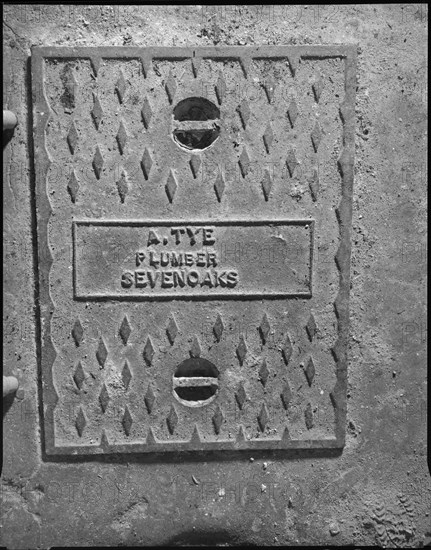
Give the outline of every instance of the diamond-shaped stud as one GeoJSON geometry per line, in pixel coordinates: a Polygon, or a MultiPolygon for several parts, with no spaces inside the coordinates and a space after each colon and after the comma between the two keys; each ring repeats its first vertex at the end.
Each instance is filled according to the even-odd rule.
{"type": "Polygon", "coordinates": [[[288,108],[287,113],[292,129],[293,128],[299,113],[297,105],[295,99],[292,99],[288,108]]]}
{"type": "Polygon", "coordinates": [[[127,391],[129,385],[132,378],[132,373],[130,369],[129,365],[127,361],[125,361],[122,371],[121,375],[123,383],[127,391]]]}
{"type": "Polygon", "coordinates": [[[110,400],[110,397],[105,384],[103,384],[102,387],[101,391],[99,395],[99,401],[103,412],[104,414],[106,410],[110,400]]]}
{"type": "Polygon", "coordinates": [[[293,177],[294,172],[299,163],[296,158],[295,153],[293,149],[290,149],[287,155],[286,160],[286,165],[289,171],[290,177],[293,177]]]}
{"type": "Polygon", "coordinates": [[[244,129],[245,129],[250,118],[251,114],[251,112],[247,101],[244,99],[241,103],[237,110],[238,110],[244,129]]]}
{"type": "Polygon", "coordinates": [[[296,72],[298,68],[298,65],[300,61],[300,55],[297,53],[292,53],[287,56],[291,72],[293,77],[295,77],[296,72]]]}
{"type": "Polygon", "coordinates": [[[323,90],[324,84],[323,80],[321,75],[319,74],[312,86],[316,102],[319,102],[320,97],[323,90]]]}
{"type": "Polygon", "coordinates": [[[85,373],[82,366],[81,362],[78,362],[78,364],[75,370],[75,372],[73,376],[74,381],[78,389],[81,389],[83,384],[85,380],[85,373]]]}
{"type": "Polygon", "coordinates": [[[189,162],[190,162],[190,165],[194,179],[196,179],[201,165],[201,160],[200,156],[196,155],[193,155],[189,162]]]}
{"type": "Polygon", "coordinates": [[[270,373],[267,367],[266,360],[264,359],[262,363],[261,367],[259,371],[259,378],[263,386],[265,387],[270,373]]]}
{"type": "Polygon", "coordinates": [[[261,184],[265,199],[267,202],[269,198],[273,183],[272,177],[269,169],[265,169],[264,175],[261,184]]]}
{"type": "Polygon", "coordinates": [[[305,423],[307,428],[308,429],[312,429],[314,425],[314,417],[311,405],[312,404],[308,403],[304,412],[305,423]]]}
{"type": "Polygon", "coordinates": [[[249,56],[241,56],[240,58],[240,62],[242,67],[245,78],[249,78],[247,77],[251,74],[252,58],[249,56]]]}
{"type": "Polygon", "coordinates": [[[73,155],[75,152],[78,140],[78,135],[76,127],[74,122],[72,121],[67,137],[67,141],[71,152],[73,155]]]}
{"type": "Polygon", "coordinates": [[[125,102],[124,101],[126,91],[126,87],[127,87],[123,72],[120,69],[120,74],[116,84],[116,90],[120,104],[121,103],[125,102]]]}
{"type": "Polygon", "coordinates": [[[98,96],[93,92],[93,108],[91,112],[92,117],[96,128],[98,130],[102,119],[104,114],[102,107],[99,100],[98,96]]]}
{"type": "Polygon", "coordinates": [[[263,82],[263,86],[265,90],[268,100],[269,103],[271,103],[275,92],[275,83],[274,79],[270,76],[263,82]]]}
{"type": "Polygon", "coordinates": [[[222,411],[218,405],[212,419],[212,420],[215,432],[218,435],[220,432],[221,426],[224,420],[224,416],[222,411]]]}
{"type": "Polygon", "coordinates": [[[198,74],[199,69],[202,61],[202,58],[200,57],[193,57],[191,60],[192,64],[192,68],[194,77],[196,78],[198,74]]]}
{"type": "Polygon", "coordinates": [[[315,152],[317,152],[322,136],[322,132],[320,126],[318,122],[316,122],[316,123],[311,134],[311,138],[312,142],[315,152]]]}
{"type": "Polygon", "coordinates": [[[245,147],[244,147],[240,156],[239,160],[239,164],[242,176],[244,178],[247,174],[249,170],[250,166],[250,160],[249,156],[245,147]]]}
{"type": "Polygon", "coordinates": [[[259,331],[264,345],[266,343],[268,335],[270,331],[270,325],[268,319],[267,314],[265,313],[262,319],[261,323],[259,327],[259,331]]]}
{"type": "Polygon", "coordinates": [[[102,338],[100,338],[98,348],[96,352],[96,357],[99,364],[102,369],[105,365],[106,360],[108,355],[108,351],[102,338]]]}
{"type": "Polygon", "coordinates": [[[68,184],[67,189],[71,198],[72,202],[75,203],[77,199],[77,197],[80,187],[74,170],[73,169],[70,175],[68,184]]]}
{"type": "Polygon", "coordinates": [[[271,144],[272,144],[274,137],[273,131],[270,123],[268,123],[266,127],[265,131],[263,135],[263,139],[264,143],[267,153],[269,153],[271,144]]]}
{"type": "Polygon", "coordinates": [[[119,334],[122,340],[124,345],[126,345],[128,341],[129,337],[131,333],[131,327],[129,322],[127,316],[124,316],[119,330],[119,334]]]}
{"type": "Polygon", "coordinates": [[[122,425],[125,433],[128,437],[130,435],[131,429],[133,423],[133,419],[130,413],[128,406],[126,404],[125,409],[125,411],[122,420],[122,425]]]}
{"type": "Polygon", "coordinates": [[[309,186],[313,201],[316,201],[319,193],[320,185],[318,173],[317,169],[314,169],[313,172],[311,179],[309,181],[309,186]]]}
{"type": "Polygon", "coordinates": [[[141,61],[143,72],[145,78],[148,78],[150,69],[151,69],[152,65],[152,56],[147,54],[142,54],[141,57],[141,61]]]}
{"type": "Polygon", "coordinates": [[[285,386],[283,388],[281,395],[282,402],[285,409],[287,410],[289,405],[292,400],[292,394],[288,383],[286,382],[285,386]]]}
{"type": "Polygon", "coordinates": [[[243,336],[241,334],[240,339],[240,341],[237,347],[236,352],[239,361],[241,366],[243,365],[244,360],[247,353],[247,347],[243,336]]]}
{"type": "Polygon", "coordinates": [[[311,357],[310,357],[304,370],[305,375],[309,386],[311,386],[315,375],[315,370],[314,363],[311,357]]]}
{"type": "Polygon", "coordinates": [[[144,400],[146,408],[147,408],[148,414],[152,414],[151,413],[153,409],[156,397],[153,390],[150,385],[149,386],[145,395],[144,400]]]}
{"type": "Polygon", "coordinates": [[[153,114],[152,111],[151,106],[147,97],[144,99],[143,106],[141,112],[142,120],[146,129],[148,129],[150,124],[151,119],[153,114]]]}
{"type": "Polygon", "coordinates": [[[145,179],[148,180],[153,162],[151,155],[148,149],[149,148],[145,148],[141,161],[141,165],[145,179]]]}
{"type": "Polygon", "coordinates": [[[222,72],[220,71],[218,79],[215,88],[215,90],[218,102],[221,105],[225,95],[227,87],[225,82],[223,76],[222,72]]]}
{"type": "Polygon", "coordinates": [[[261,431],[264,432],[264,431],[269,419],[268,411],[266,406],[264,403],[261,408],[260,412],[258,416],[258,423],[261,431]]]}
{"type": "Polygon", "coordinates": [[[120,179],[116,182],[118,192],[120,197],[121,203],[124,203],[127,195],[129,191],[129,186],[127,180],[127,174],[125,170],[122,170],[120,179]]]}
{"type": "Polygon", "coordinates": [[[78,433],[80,437],[81,437],[85,427],[87,423],[82,407],[80,407],[75,421],[75,425],[78,433]]]}
{"type": "Polygon", "coordinates": [[[172,405],[170,411],[166,420],[167,422],[168,429],[171,435],[173,434],[178,423],[178,416],[174,407],[172,405]]]}
{"type": "Polygon", "coordinates": [[[99,146],[97,146],[95,154],[93,161],[93,168],[96,175],[97,179],[100,179],[100,175],[103,168],[104,160],[101,152],[99,146]]]}
{"type": "Polygon", "coordinates": [[[148,366],[151,366],[153,358],[155,351],[150,337],[148,336],[143,352],[143,356],[145,361],[148,366]]]}
{"type": "Polygon", "coordinates": [[[216,338],[217,342],[220,342],[221,337],[224,329],[224,325],[221,317],[218,313],[216,321],[213,328],[213,331],[216,338]]]}
{"type": "Polygon", "coordinates": [[[178,186],[176,180],[176,179],[172,170],[170,170],[170,171],[165,188],[166,192],[167,195],[170,203],[172,203],[178,186]]]}
{"type": "Polygon", "coordinates": [[[173,315],[169,320],[168,325],[166,331],[170,344],[173,345],[175,340],[178,333],[178,327],[174,317],[173,315]]]}
{"type": "Polygon", "coordinates": [[[244,404],[247,398],[247,397],[243,384],[241,383],[235,395],[236,400],[240,409],[243,409],[244,404]]]}
{"type": "Polygon", "coordinates": [[[74,324],[71,333],[77,347],[80,345],[83,340],[83,328],[79,320],[80,319],[77,319],[74,324]]]}
{"type": "Polygon", "coordinates": [[[214,190],[215,190],[218,201],[221,202],[221,199],[223,195],[225,188],[225,181],[222,173],[221,170],[218,173],[217,177],[214,184],[214,190]]]}
{"type": "Polygon", "coordinates": [[[282,353],[284,360],[286,364],[287,365],[291,357],[293,350],[293,349],[289,336],[287,335],[284,343],[282,349],[282,353]]]}
{"type": "Polygon", "coordinates": [[[192,358],[200,357],[201,353],[201,348],[197,337],[195,335],[193,338],[192,345],[190,350],[190,354],[192,358]]]}
{"type": "Polygon", "coordinates": [[[100,56],[96,55],[92,55],[90,59],[90,61],[93,71],[94,75],[97,77],[100,67],[102,63],[102,59],[100,56]]]}
{"type": "Polygon", "coordinates": [[[67,97],[67,106],[71,109],[75,109],[75,102],[78,89],[78,83],[76,79],[73,71],[69,68],[66,79],[64,83],[65,94],[67,97]]]}
{"type": "Polygon", "coordinates": [[[123,121],[121,121],[118,132],[116,138],[119,147],[120,153],[121,154],[125,153],[124,152],[128,137],[126,129],[124,124],[123,121]]]}
{"type": "Polygon", "coordinates": [[[172,103],[176,92],[177,84],[176,86],[176,81],[172,73],[173,72],[170,72],[166,81],[165,86],[166,91],[168,96],[169,102],[172,103]]]}
{"type": "Polygon", "coordinates": [[[306,325],[306,331],[311,342],[316,334],[317,328],[313,314],[310,314],[310,316],[306,325]]]}

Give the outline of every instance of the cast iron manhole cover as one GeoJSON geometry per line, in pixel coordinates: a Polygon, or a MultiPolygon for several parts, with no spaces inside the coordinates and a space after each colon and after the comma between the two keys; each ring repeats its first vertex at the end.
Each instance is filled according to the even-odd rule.
{"type": "Polygon", "coordinates": [[[35,140],[37,227],[39,259],[41,358],[44,446],[48,455],[78,455],[206,450],[341,448],[345,437],[350,241],[353,175],[356,49],[348,46],[266,47],[250,48],[34,48],[32,54],[33,109],[35,140]]]}

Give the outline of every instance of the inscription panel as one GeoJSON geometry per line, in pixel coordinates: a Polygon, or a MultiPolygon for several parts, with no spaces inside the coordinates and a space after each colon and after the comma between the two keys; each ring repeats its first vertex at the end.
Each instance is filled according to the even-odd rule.
{"type": "Polygon", "coordinates": [[[74,233],[74,262],[75,296],[82,299],[103,298],[120,298],[148,299],[172,297],[223,298],[242,296],[259,298],[266,297],[311,297],[312,249],[312,220],[241,222],[215,222],[207,221],[185,224],[174,222],[138,222],[134,224],[117,222],[75,222],[73,227],[74,233]]]}
{"type": "Polygon", "coordinates": [[[342,449],[345,439],[354,138],[356,48],[341,46],[283,46],[200,48],[32,48],[33,111],[39,292],[42,449],[49,456],[86,457],[99,454],[258,449],[303,450],[342,449]]]}

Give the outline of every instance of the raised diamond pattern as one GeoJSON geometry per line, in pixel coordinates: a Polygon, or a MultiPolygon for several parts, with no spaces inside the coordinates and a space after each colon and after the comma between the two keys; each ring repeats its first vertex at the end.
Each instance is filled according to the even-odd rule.
{"type": "Polygon", "coordinates": [[[97,179],[100,179],[100,175],[103,168],[104,160],[101,152],[99,146],[98,147],[97,145],[95,154],[93,160],[93,168],[96,175],[97,179]]]}
{"type": "Polygon", "coordinates": [[[141,161],[141,165],[145,179],[148,180],[153,162],[151,155],[148,149],[149,148],[145,148],[141,161]]]}
{"type": "Polygon", "coordinates": [[[75,370],[75,372],[73,376],[74,381],[78,389],[81,389],[83,384],[85,380],[85,373],[82,366],[81,362],[79,362],[75,370]]]}
{"type": "Polygon", "coordinates": [[[77,319],[74,324],[71,332],[72,336],[74,339],[76,346],[79,346],[83,340],[83,328],[79,320],[80,319],[77,319]]]}
{"type": "Polygon", "coordinates": [[[148,129],[150,124],[151,119],[153,114],[152,111],[151,106],[147,97],[144,99],[143,106],[141,112],[142,120],[146,129],[148,129]]]}
{"type": "Polygon", "coordinates": [[[167,423],[168,429],[171,435],[173,434],[178,423],[178,416],[174,407],[175,406],[172,406],[168,415],[167,419],[167,423]]]}
{"type": "Polygon", "coordinates": [[[124,345],[126,345],[128,341],[129,337],[131,333],[131,327],[129,322],[127,316],[125,316],[122,321],[119,331],[119,334],[122,340],[124,345]]]}
{"type": "Polygon", "coordinates": [[[121,155],[122,154],[124,153],[128,137],[126,129],[124,124],[123,121],[120,124],[118,132],[116,138],[121,155]]]}
{"type": "Polygon", "coordinates": [[[267,314],[265,313],[262,319],[261,323],[259,327],[259,331],[263,342],[265,344],[266,342],[271,328],[268,319],[267,314]]]}
{"type": "Polygon", "coordinates": [[[99,364],[102,369],[105,365],[106,360],[108,355],[108,351],[102,338],[100,338],[98,348],[96,352],[96,357],[99,364]]]}
{"type": "Polygon", "coordinates": [[[77,197],[80,187],[74,170],[73,169],[70,175],[68,184],[67,189],[71,198],[72,202],[75,203],[77,199],[77,197]]]}
{"type": "Polygon", "coordinates": [[[224,420],[224,416],[222,411],[218,405],[212,418],[213,426],[214,424],[214,429],[216,434],[220,434],[221,426],[224,420]]]}
{"type": "Polygon", "coordinates": [[[268,411],[266,406],[264,403],[261,408],[260,412],[258,416],[258,423],[261,431],[264,432],[264,431],[269,419],[268,411]]]}
{"type": "Polygon", "coordinates": [[[243,365],[244,360],[247,353],[247,347],[243,336],[241,335],[240,337],[240,341],[238,345],[236,350],[237,356],[241,366],[243,365]]]}
{"type": "Polygon", "coordinates": [[[145,395],[144,400],[146,408],[147,408],[148,414],[152,414],[151,413],[153,409],[156,397],[153,390],[151,386],[149,386],[145,395]]]}
{"type": "Polygon", "coordinates": [[[165,188],[166,192],[167,195],[170,203],[172,203],[178,186],[174,175],[172,170],[170,170],[170,171],[165,188]]]}
{"type": "Polygon", "coordinates": [[[93,91],[93,108],[91,112],[94,123],[97,130],[99,129],[100,123],[103,117],[104,113],[98,97],[93,91]]]}
{"type": "Polygon", "coordinates": [[[178,334],[178,327],[174,317],[172,316],[169,320],[168,325],[166,330],[169,341],[172,346],[178,334]]]}
{"type": "Polygon", "coordinates": [[[218,343],[220,340],[224,329],[224,325],[221,317],[218,313],[216,321],[213,328],[214,334],[218,343]]]}
{"type": "Polygon", "coordinates": [[[148,366],[151,366],[155,351],[150,337],[148,336],[143,352],[143,356],[145,361],[148,366]]]}
{"type": "Polygon", "coordinates": [[[127,391],[129,385],[132,378],[132,374],[129,365],[127,361],[125,361],[122,371],[121,375],[123,383],[127,391]]]}
{"type": "Polygon", "coordinates": [[[240,156],[239,160],[239,164],[242,176],[244,178],[247,174],[249,170],[250,166],[250,160],[249,156],[245,147],[244,147],[240,156]]]}
{"type": "Polygon", "coordinates": [[[75,425],[78,433],[81,438],[82,435],[85,427],[87,423],[82,407],[80,407],[76,418],[75,425]]]}
{"type": "Polygon", "coordinates": [[[75,152],[78,140],[78,135],[76,127],[74,122],[72,121],[67,137],[67,141],[71,152],[73,155],[75,152]]]}

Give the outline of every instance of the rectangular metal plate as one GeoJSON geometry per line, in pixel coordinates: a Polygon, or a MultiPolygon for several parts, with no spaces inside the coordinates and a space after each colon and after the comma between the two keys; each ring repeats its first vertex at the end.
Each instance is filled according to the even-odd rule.
{"type": "Polygon", "coordinates": [[[74,244],[74,267],[75,297],[82,299],[104,298],[146,300],[192,297],[198,299],[226,299],[239,297],[260,299],[270,297],[311,297],[312,249],[312,223],[308,220],[243,222],[217,222],[206,220],[187,224],[181,222],[134,222],[105,221],[75,222],[73,226],[74,244]],[[237,266],[235,260],[236,243],[242,245],[242,253],[237,266]],[[229,254],[232,243],[234,254],[229,254]]]}
{"type": "Polygon", "coordinates": [[[38,250],[39,254],[41,402],[44,452],[49,455],[84,455],[173,451],[342,448],[345,436],[350,245],[355,127],[356,48],[337,46],[283,46],[200,48],[33,48],[32,72],[38,250]]]}

